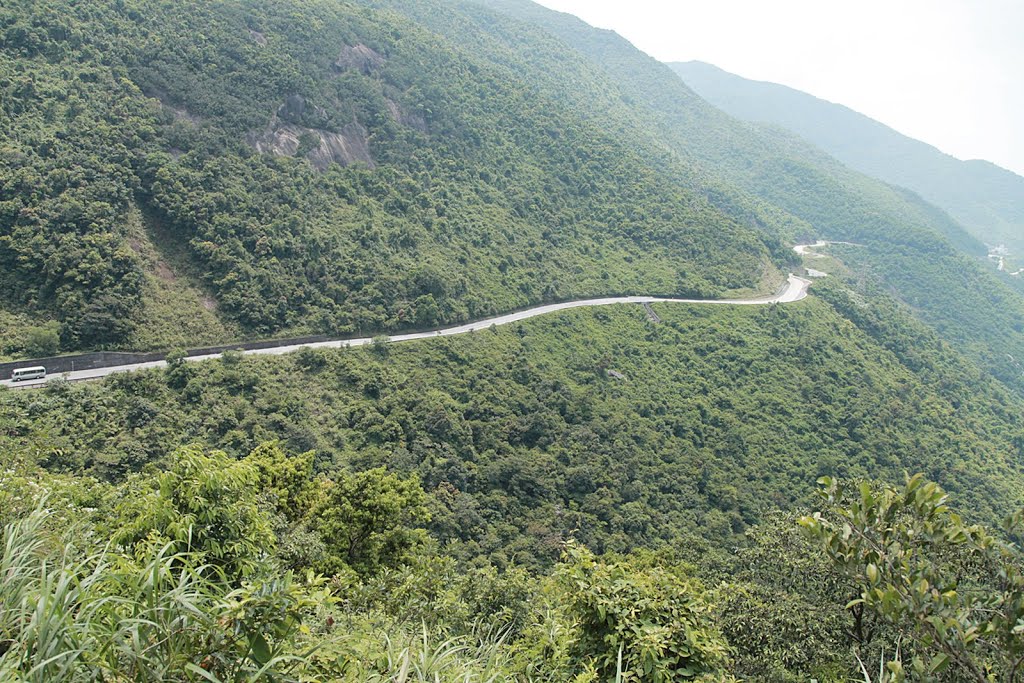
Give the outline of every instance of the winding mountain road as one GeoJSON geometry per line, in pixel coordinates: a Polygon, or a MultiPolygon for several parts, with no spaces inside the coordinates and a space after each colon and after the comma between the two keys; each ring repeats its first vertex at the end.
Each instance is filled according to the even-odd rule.
{"type": "Polygon", "coordinates": [[[856,243],[844,241],[830,241],[820,240],[812,244],[795,245],[792,249],[799,255],[805,257],[821,257],[824,255],[815,253],[811,250],[831,245],[864,246],[864,245],[856,243]]]}
{"type": "MultiPolygon", "coordinates": [[[[387,339],[392,343],[464,334],[569,309],[619,304],[678,303],[710,305],[766,305],[796,302],[806,297],[810,281],[790,273],[785,286],[776,295],[746,299],[718,300],[673,298],[642,296],[611,297],[579,300],[545,305],[440,330],[391,336],[387,339]]],[[[111,374],[166,366],[166,361],[160,361],[116,366],[48,375],[44,379],[22,381],[13,384],[11,380],[0,381],[0,385],[15,388],[37,387],[55,379],[78,381],[97,379],[111,374]]],[[[286,345],[270,348],[247,350],[241,353],[279,355],[293,352],[302,348],[335,348],[363,346],[373,343],[373,337],[351,338],[296,345],[286,345]]],[[[190,362],[221,358],[221,353],[186,358],[190,362]]],[[[26,361],[26,366],[30,366],[32,361],[26,361]]]]}

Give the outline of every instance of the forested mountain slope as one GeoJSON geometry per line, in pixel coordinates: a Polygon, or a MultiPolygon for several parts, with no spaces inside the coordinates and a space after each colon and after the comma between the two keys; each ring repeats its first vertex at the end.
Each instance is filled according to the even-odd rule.
{"type": "MultiPolygon", "coordinates": [[[[767,128],[737,121],[704,101],[686,87],[670,68],[643,54],[613,32],[596,30],[572,16],[551,11],[526,0],[481,0],[467,3],[465,14],[490,46],[507,46],[520,34],[542,29],[552,38],[546,58],[524,50],[516,66],[525,70],[536,60],[571,63],[582,61],[619,95],[672,152],[686,158],[723,183],[739,187],[754,197],[782,209],[810,228],[801,235],[853,241],[867,245],[860,255],[870,267],[863,273],[897,295],[931,325],[1001,379],[1023,389],[1021,373],[1011,358],[1024,357],[1024,298],[982,261],[985,246],[942,212],[907,190],[890,186],[850,170],[808,143],[777,128],[767,128]],[[521,23],[508,25],[471,5],[484,5],[518,19],[521,23]]],[[[446,31],[446,21],[423,1],[399,4],[438,31],[446,31]]],[[[568,98],[587,99],[594,83],[579,79],[561,85],[568,98]]],[[[607,115],[600,100],[595,115],[607,115]]]]}
{"type": "Polygon", "coordinates": [[[652,145],[651,131],[612,132],[555,95],[537,90],[535,73],[515,74],[400,15],[339,2],[217,2],[187,5],[156,0],[79,3],[53,1],[18,4],[0,18],[0,145],[0,295],[4,351],[8,355],[97,347],[156,347],[301,330],[337,333],[383,330],[463,320],[535,302],[587,294],[646,292],[705,294],[775,285],[781,276],[769,261],[785,262],[785,251],[776,240],[768,250],[758,235],[762,222],[712,204],[695,170],[652,145]]]}
{"type": "MultiPolygon", "coordinates": [[[[866,299],[836,278],[817,285],[818,296],[787,306],[727,308],[655,303],[657,323],[638,305],[571,311],[470,335],[356,349],[308,350],[282,357],[227,355],[224,359],[109,377],[100,383],[53,383],[38,391],[0,391],[0,523],[20,517],[42,498],[49,511],[39,541],[69,527],[80,533],[70,549],[106,547],[112,558],[103,581],[83,580],[83,590],[107,587],[122,608],[176,614],[172,579],[190,580],[190,567],[218,566],[206,579],[244,603],[192,602],[193,633],[243,627],[271,631],[275,650],[298,657],[273,663],[230,638],[158,639],[157,644],[212,667],[296,667],[337,680],[368,681],[370,670],[400,676],[404,646],[424,655],[423,667],[469,667],[500,680],[566,681],[588,666],[614,667],[619,641],[584,645],[610,614],[625,632],[654,618],[674,629],[681,622],[675,599],[695,606],[698,631],[661,631],[665,649],[731,644],[714,667],[747,680],[849,680],[858,657],[877,657],[902,631],[844,608],[854,590],[796,535],[794,513],[811,508],[819,475],[897,483],[907,471],[922,471],[954,492],[970,522],[992,523],[1024,500],[1022,399],[975,367],[882,294],[866,299]],[[576,609],[594,599],[605,613],[597,623],[577,622],[576,609]],[[850,646],[850,630],[862,627],[878,635],[850,646]],[[136,597],[135,575],[158,583],[136,597]],[[162,547],[196,554],[152,557],[162,547]]],[[[112,640],[98,615],[107,598],[66,623],[91,634],[104,658],[86,658],[89,666],[131,655],[136,639],[112,640]]],[[[11,620],[4,633],[35,643],[20,621],[11,620]]],[[[622,644],[627,662],[643,657],[642,642],[622,644]]],[[[106,564],[51,563],[78,574],[106,564]]],[[[44,590],[46,584],[10,581],[3,588],[44,590]]],[[[19,658],[0,655],[0,665],[20,666],[19,658]]],[[[19,534],[4,530],[9,549],[19,534]]],[[[923,641],[906,637],[911,653],[923,641]]]]}
{"type": "MultiPolygon", "coordinates": [[[[940,233],[968,248],[972,242],[953,221],[915,197],[855,174],[800,142],[736,122],[701,101],[668,71],[616,37],[526,3],[492,3],[546,23],[542,28],[471,3],[403,2],[276,4],[220,2],[189,8],[154,1],[67,6],[56,1],[23,8],[3,25],[5,139],[4,177],[3,291],[18,315],[55,315],[66,347],[138,340],[144,314],[163,303],[210,334],[263,333],[299,328],[341,332],[436,324],[545,298],[624,289],[706,294],[759,285],[792,256],[782,240],[798,235],[855,238],[866,246],[846,248],[845,260],[896,293],[939,332],[1010,384],[1020,383],[1022,313],[1019,298],[954,249],[940,233]],[[147,299],[145,285],[163,263],[180,266],[183,285],[161,302],[147,299]],[[210,296],[212,329],[171,297],[210,296]]],[[[199,433],[168,426],[148,442],[76,441],[75,429],[46,430],[71,437],[67,449],[103,473],[102,460],[156,459],[167,444],[199,433]]],[[[305,446],[339,454],[340,445],[305,435],[305,446]]],[[[251,416],[254,434],[279,417],[251,416]]],[[[299,402],[272,412],[285,416],[301,413],[299,402]]],[[[149,422],[151,405],[129,420],[149,422]]],[[[707,351],[741,345],[715,340],[707,351]]],[[[227,415],[223,434],[238,434],[227,415]]],[[[168,340],[147,329],[152,344],[168,340]]]]}
{"type": "Polygon", "coordinates": [[[179,446],[196,443],[241,457],[266,441],[279,441],[289,452],[315,451],[318,472],[360,471],[382,466],[420,479],[433,500],[433,533],[461,559],[544,566],[557,559],[560,541],[572,534],[596,551],[629,551],[699,534],[718,547],[771,511],[810,504],[816,478],[827,475],[898,481],[904,471],[921,471],[958,494],[981,522],[998,519],[1024,496],[1023,431],[1018,419],[1024,402],[963,360],[933,334],[879,297],[866,303],[845,286],[820,284],[821,300],[761,308],[653,304],[662,322],[651,322],[640,305],[570,311],[460,337],[348,350],[309,350],[281,357],[228,356],[221,361],[175,364],[171,369],[112,376],[97,384],[50,385],[45,390],[0,392],[0,450],[27,455],[52,472],[90,474],[113,482],[164,459],[179,446]]]}
{"type": "Polygon", "coordinates": [[[913,195],[861,177],[794,139],[740,124],[707,105],[658,64],[616,37],[525,3],[496,3],[542,25],[515,20],[474,3],[418,1],[281,5],[224,1],[183,9],[154,0],[69,7],[56,0],[22,6],[5,17],[1,40],[5,152],[0,170],[1,343],[7,356],[96,347],[157,348],[301,331],[341,334],[433,325],[467,319],[544,300],[603,293],[719,294],[726,290],[771,286],[789,257],[783,242],[798,236],[849,239],[867,244],[873,272],[932,324],[1008,382],[1020,377],[1006,356],[1024,357],[1024,310],[1017,295],[958,255],[936,232],[965,252],[983,251],[957,224],[913,195]]]}
{"type": "Polygon", "coordinates": [[[948,212],[977,238],[991,245],[1006,244],[1016,254],[1024,253],[1024,178],[985,161],[962,161],[941,152],[930,145],[908,137],[851,109],[778,84],[748,80],[701,61],[669,64],[689,86],[714,105],[742,120],[775,124],[786,128],[819,147],[854,169],[893,184],[909,188],[948,212]]]}
{"type": "Polygon", "coordinates": [[[268,356],[226,352],[219,360],[183,361],[79,384],[56,378],[41,388],[0,389],[0,680],[92,681],[572,681],[845,682],[886,663],[962,681],[971,667],[1010,681],[1023,654],[1024,582],[1016,530],[990,539],[952,515],[940,490],[906,474],[920,472],[951,491],[968,524],[995,525],[1024,502],[1024,399],[1018,390],[1021,302],[966,255],[981,246],[945,214],[911,194],[855,174],[794,137],[735,121],[701,101],[670,72],[611,35],[529,5],[448,0],[215,0],[203,4],[156,0],[40,0],[0,13],[0,343],[10,355],[44,347],[157,346],[309,329],[340,334],[436,325],[545,299],[624,291],[709,296],[774,286],[796,261],[793,238],[841,237],[863,245],[830,245],[814,263],[829,271],[806,299],[782,306],[621,305],[570,310],[460,335],[268,356]],[[858,548],[840,554],[869,535],[883,535],[884,559],[858,548]],[[815,483],[823,475],[862,482],[844,495],[831,482],[815,483]]]}

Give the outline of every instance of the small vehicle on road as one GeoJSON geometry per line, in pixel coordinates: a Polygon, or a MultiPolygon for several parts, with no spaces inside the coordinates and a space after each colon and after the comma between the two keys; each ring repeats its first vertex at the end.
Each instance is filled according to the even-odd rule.
{"type": "Polygon", "coordinates": [[[46,368],[41,366],[37,366],[35,367],[20,368],[13,370],[11,380],[15,382],[34,379],[41,379],[46,377],[46,368]]]}

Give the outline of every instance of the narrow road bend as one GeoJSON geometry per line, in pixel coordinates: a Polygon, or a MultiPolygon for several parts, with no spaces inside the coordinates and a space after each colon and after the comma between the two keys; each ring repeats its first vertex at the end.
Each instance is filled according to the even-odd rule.
{"type": "MultiPolygon", "coordinates": [[[[539,316],[575,308],[622,304],[677,303],[711,305],[765,305],[791,303],[805,299],[811,281],[790,273],[784,287],[775,295],[745,299],[716,300],[635,296],[597,298],[542,305],[524,310],[440,330],[397,335],[388,337],[389,343],[404,342],[430,338],[459,335],[516,322],[539,316]]],[[[116,366],[48,375],[44,379],[28,380],[15,383],[10,380],[0,381],[0,385],[15,388],[37,387],[55,379],[78,381],[98,379],[112,374],[166,366],[165,360],[151,362],[116,366]]],[[[293,352],[303,348],[338,348],[363,346],[373,343],[372,337],[363,337],[249,350],[241,353],[279,355],[293,352]]],[[[190,362],[221,358],[221,353],[185,358],[190,362]]]]}

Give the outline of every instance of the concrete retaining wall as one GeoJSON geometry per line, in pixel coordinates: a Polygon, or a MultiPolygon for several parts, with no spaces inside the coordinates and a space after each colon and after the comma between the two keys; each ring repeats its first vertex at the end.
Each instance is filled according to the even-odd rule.
{"type": "MultiPolygon", "coordinates": [[[[59,374],[68,372],[158,361],[164,359],[168,351],[148,353],[98,352],[0,363],[0,380],[10,379],[14,370],[18,368],[38,366],[44,366],[49,374],[59,374]]],[[[270,348],[278,346],[315,343],[330,340],[327,336],[317,335],[304,337],[239,343],[187,350],[185,355],[190,357],[220,353],[229,350],[244,350],[270,348]]]]}

